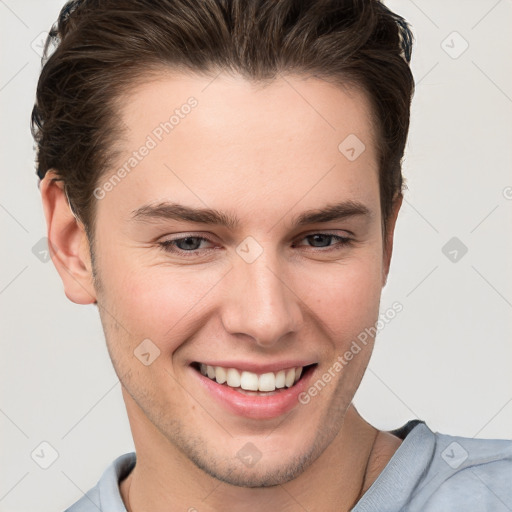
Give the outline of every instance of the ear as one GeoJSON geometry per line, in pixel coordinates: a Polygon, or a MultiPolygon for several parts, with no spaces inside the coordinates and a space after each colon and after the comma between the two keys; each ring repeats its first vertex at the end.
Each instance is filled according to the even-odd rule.
{"type": "Polygon", "coordinates": [[[403,201],[403,196],[400,192],[393,201],[392,211],[387,223],[387,230],[386,239],[384,240],[383,261],[382,284],[383,288],[385,286],[387,281],[391,260],[393,248],[394,233],[397,217],[403,201]]]}
{"type": "Polygon", "coordinates": [[[44,213],[46,219],[48,244],[51,258],[62,280],[67,298],[76,304],[90,304],[96,302],[96,293],[93,285],[92,270],[89,245],[83,224],[76,219],[70,208],[64,188],[64,183],[57,176],[54,171],[49,170],[40,184],[44,213]]]}

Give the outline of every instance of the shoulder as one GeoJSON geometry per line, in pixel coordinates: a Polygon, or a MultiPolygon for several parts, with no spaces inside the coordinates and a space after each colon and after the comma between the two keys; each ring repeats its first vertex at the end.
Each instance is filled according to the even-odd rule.
{"type": "Polygon", "coordinates": [[[512,511],[512,440],[498,439],[479,439],[435,433],[435,445],[430,461],[424,470],[424,474],[413,493],[408,510],[421,510],[425,512],[431,512],[443,510],[500,511],[512,511]]]}
{"type": "Polygon", "coordinates": [[[85,494],[76,502],[71,506],[64,511],[66,512],[89,512],[101,510],[99,491],[98,484],[85,494]]]}
{"type": "Polygon", "coordinates": [[[136,461],[136,455],[133,453],[127,453],[119,457],[110,464],[104,472],[96,485],[92,488],[70,507],[64,512],[96,512],[100,511],[111,512],[126,512],[120,493],[119,486],[119,482],[125,478],[130,473],[134,466],[136,461]]]}

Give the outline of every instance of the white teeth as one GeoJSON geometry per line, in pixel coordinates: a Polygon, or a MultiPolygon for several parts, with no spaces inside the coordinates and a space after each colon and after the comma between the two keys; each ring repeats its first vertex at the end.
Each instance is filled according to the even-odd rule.
{"type": "Polygon", "coordinates": [[[274,391],[276,387],[275,383],[276,379],[276,377],[274,373],[270,372],[266,373],[259,376],[259,391],[274,391]]]}
{"type": "Polygon", "coordinates": [[[240,374],[237,370],[233,368],[229,368],[227,371],[227,385],[231,387],[240,387],[241,382],[241,378],[240,374]]]}
{"type": "Polygon", "coordinates": [[[214,379],[216,374],[215,368],[211,366],[207,365],[207,375],[210,379],[214,379]]]}
{"type": "Polygon", "coordinates": [[[245,390],[256,391],[258,390],[259,382],[258,376],[251,372],[243,371],[241,375],[240,382],[240,387],[245,390]]]}
{"type": "Polygon", "coordinates": [[[200,363],[200,373],[221,384],[226,384],[231,387],[236,388],[240,388],[247,391],[264,392],[271,392],[286,387],[288,388],[294,385],[299,379],[303,371],[303,367],[291,368],[287,370],[281,370],[277,372],[269,372],[259,375],[253,372],[245,371],[241,372],[234,368],[225,368],[217,366],[216,367],[200,363]]]}
{"type": "Polygon", "coordinates": [[[275,380],[275,387],[279,389],[285,387],[285,379],[286,373],[284,370],[280,370],[280,371],[276,373],[275,380]]]}
{"type": "Polygon", "coordinates": [[[217,382],[217,383],[222,384],[227,381],[227,373],[225,369],[221,367],[215,367],[215,378],[217,382]]]}
{"type": "Polygon", "coordinates": [[[286,387],[290,387],[294,384],[295,378],[295,368],[290,368],[292,369],[287,370],[285,380],[285,385],[286,387]]]}

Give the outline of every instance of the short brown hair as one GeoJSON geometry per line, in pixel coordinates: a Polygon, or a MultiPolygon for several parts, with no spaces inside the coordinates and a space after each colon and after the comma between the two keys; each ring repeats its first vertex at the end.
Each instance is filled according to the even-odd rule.
{"type": "Polygon", "coordinates": [[[32,114],[32,132],[37,144],[37,173],[41,180],[49,169],[54,169],[64,184],[72,209],[85,226],[90,242],[94,233],[95,187],[115,157],[116,142],[123,130],[116,118],[116,100],[148,71],[166,68],[212,75],[220,70],[234,71],[250,81],[271,80],[283,71],[309,75],[359,87],[366,93],[371,105],[378,141],[380,195],[384,234],[395,196],[402,194],[403,182],[401,167],[409,127],[410,105],[414,91],[414,80],[409,66],[413,39],[411,31],[404,19],[391,11],[380,0],[72,0],[64,6],[47,39],[43,67],[38,83],[36,101],[32,114]]]}

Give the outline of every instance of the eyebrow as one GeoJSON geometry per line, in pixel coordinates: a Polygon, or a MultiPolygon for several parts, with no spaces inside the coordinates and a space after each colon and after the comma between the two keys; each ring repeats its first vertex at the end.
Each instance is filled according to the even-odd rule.
{"type": "MultiPolygon", "coordinates": [[[[241,221],[234,215],[230,213],[208,208],[197,208],[171,202],[161,202],[156,204],[147,204],[133,211],[130,219],[141,222],[149,222],[161,220],[173,220],[223,226],[231,230],[236,230],[241,221]]],[[[371,211],[363,203],[352,200],[348,200],[316,209],[307,210],[292,218],[291,225],[297,227],[312,224],[342,220],[350,217],[359,216],[373,217],[371,211]]]]}

